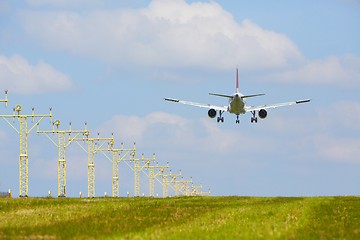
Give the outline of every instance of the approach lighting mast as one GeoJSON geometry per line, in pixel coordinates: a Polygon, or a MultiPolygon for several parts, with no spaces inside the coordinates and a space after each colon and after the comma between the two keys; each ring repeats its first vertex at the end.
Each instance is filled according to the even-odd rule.
{"type": "Polygon", "coordinates": [[[86,137],[79,138],[75,138],[72,140],[76,141],[86,141],[88,145],[87,151],[79,142],[78,142],[79,146],[86,152],[88,153],[88,197],[90,198],[94,198],[95,196],[95,154],[100,151],[102,151],[106,149],[110,149],[114,144],[114,135],[110,138],[104,138],[100,137],[100,135],[98,132],[98,137],[92,138],[89,137],[90,133],[88,132],[83,135],[86,137]],[[107,148],[104,148],[104,146],[107,142],[107,148]]]}
{"type": "Polygon", "coordinates": [[[122,161],[128,161],[136,155],[136,146],[135,142],[133,148],[124,148],[124,146],[122,142],[121,144],[121,148],[114,148],[111,144],[110,148],[104,149],[100,149],[100,150],[107,159],[112,162],[112,197],[118,197],[120,196],[119,191],[119,163],[122,161]],[[105,153],[110,152],[111,152],[111,158],[105,153]]]}
{"type": "Polygon", "coordinates": [[[123,143],[121,143],[121,148],[119,149],[112,149],[112,156],[113,154],[112,163],[112,196],[114,197],[118,197],[120,196],[119,189],[119,163],[126,160],[128,156],[132,159],[136,154],[136,146],[135,142],[133,148],[124,148],[123,143]]]}
{"type": "Polygon", "coordinates": [[[177,196],[179,195],[179,187],[176,179],[181,176],[181,171],[178,173],[173,174],[170,169],[170,175],[169,173],[170,181],[171,182],[168,182],[173,184],[174,193],[176,197],[177,196]]]}
{"type": "Polygon", "coordinates": [[[140,195],[140,173],[142,169],[146,168],[151,161],[156,161],[155,154],[153,154],[153,157],[145,158],[143,153],[141,158],[130,158],[130,161],[132,161],[134,165],[133,172],[134,170],[134,197],[139,197],[140,195]],[[143,162],[146,164],[142,165],[141,166],[141,162],[143,162]]]}
{"type": "Polygon", "coordinates": [[[190,196],[191,194],[191,189],[190,191],[191,186],[188,186],[188,184],[192,184],[193,182],[192,178],[189,179],[191,180],[185,180],[182,178],[183,179],[179,181],[180,185],[180,191],[186,196],[190,196]]]}
{"type": "MultiPolygon", "coordinates": [[[[21,104],[17,104],[13,110],[13,114],[9,115],[0,115],[0,117],[4,119],[19,135],[19,197],[28,197],[28,178],[29,174],[28,169],[28,136],[33,129],[46,117],[49,117],[51,123],[52,115],[52,107],[49,114],[35,114],[33,107],[31,114],[21,114],[22,108],[21,104]],[[19,122],[19,129],[15,128],[14,124],[16,117],[19,122]],[[31,118],[31,123],[35,123],[31,126],[28,125],[28,118],[31,118]],[[13,118],[13,124],[8,119],[13,118]]],[[[7,96],[6,99],[1,102],[7,103],[7,96]]]]}
{"type": "Polygon", "coordinates": [[[192,195],[195,196],[210,196],[210,188],[208,192],[203,191],[203,187],[201,183],[200,185],[196,186],[192,186],[192,195]]]}
{"type": "MultiPolygon", "coordinates": [[[[170,173],[166,174],[164,173],[160,174],[161,178],[162,178],[163,192],[163,197],[168,197],[169,195],[169,187],[170,183],[172,183],[176,184],[176,178],[182,175],[180,174],[182,173],[173,174],[170,169],[170,173]],[[170,177],[170,181],[169,179],[170,177]]],[[[175,184],[173,188],[175,192],[175,195],[178,195],[178,189],[176,188],[175,184]]]]}
{"type": "Polygon", "coordinates": [[[59,130],[60,120],[55,120],[53,123],[52,130],[43,130],[37,129],[37,133],[44,133],[47,138],[58,148],[58,197],[66,197],[66,149],[74,140],[76,138],[81,134],[85,135],[90,133],[86,128],[86,124],[84,130],[72,130],[71,123],[69,125],[69,130],[59,130]],[[58,137],[57,144],[49,134],[57,134],[58,137]]]}
{"type": "Polygon", "coordinates": [[[163,196],[164,198],[168,197],[168,193],[169,179],[168,179],[170,176],[171,175],[166,173],[162,173],[158,176],[161,176],[161,180],[163,181],[161,181],[163,188],[163,196]]]}
{"type": "Polygon", "coordinates": [[[148,166],[144,167],[147,168],[149,171],[149,195],[150,197],[154,197],[154,188],[155,178],[161,174],[163,174],[165,170],[165,169],[169,168],[169,164],[168,163],[164,166],[159,166],[158,163],[154,166],[155,165],[150,165],[150,163],[149,162],[148,166]],[[155,170],[157,170],[159,171],[155,173],[155,170]]]}

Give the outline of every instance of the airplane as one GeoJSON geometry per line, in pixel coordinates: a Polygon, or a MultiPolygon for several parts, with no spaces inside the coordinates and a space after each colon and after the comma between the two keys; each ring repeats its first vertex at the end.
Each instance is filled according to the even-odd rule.
{"type": "Polygon", "coordinates": [[[227,98],[230,100],[227,106],[217,106],[209,104],[185,101],[177,99],[169,98],[163,98],[164,100],[177,103],[205,108],[209,109],[208,112],[208,116],[211,118],[215,118],[219,112],[219,116],[217,118],[217,122],[224,122],[224,118],[222,115],[225,111],[236,115],[236,123],[238,124],[240,123],[239,116],[240,114],[244,114],[248,112],[252,113],[251,123],[258,123],[258,119],[256,116],[256,112],[260,119],[265,119],[267,116],[267,109],[270,109],[284,106],[288,106],[310,102],[312,100],[307,99],[289,102],[278,103],[266,105],[256,106],[247,106],[245,100],[247,98],[249,98],[266,95],[262,93],[260,94],[244,95],[239,92],[239,87],[238,68],[236,68],[236,91],[233,95],[229,95],[214,93],[209,93],[210,95],[227,98]]]}

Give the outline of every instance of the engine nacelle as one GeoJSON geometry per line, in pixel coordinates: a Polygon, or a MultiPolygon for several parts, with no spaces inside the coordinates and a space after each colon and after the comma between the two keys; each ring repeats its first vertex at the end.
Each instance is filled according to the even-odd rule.
{"type": "Polygon", "coordinates": [[[264,109],[260,109],[258,113],[258,114],[261,119],[265,119],[267,116],[267,111],[264,109]]]}
{"type": "Polygon", "coordinates": [[[214,109],[209,109],[208,114],[209,117],[211,118],[215,118],[217,114],[216,110],[214,109]]]}

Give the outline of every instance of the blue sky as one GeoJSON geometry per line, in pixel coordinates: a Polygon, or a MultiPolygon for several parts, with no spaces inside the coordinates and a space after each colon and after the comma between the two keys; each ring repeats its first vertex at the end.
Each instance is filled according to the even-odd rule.
{"type": "MultiPolygon", "coordinates": [[[[285,196],[324,195],[359,195],[360,143],[360,92],[360,2],[355,0],[307,1],[292,2],[286,1],[197,1],[171,0],[135,1],[36,0],[18,1],[0,0],[0,89],[9,89],[9,106],[1,110],[3,114],[11,114],[14,106],[21,102],[25,113],[31,113],[32,106],[37,113],[48,113],[48,107],[53,107],[54,119],[60,119],[64,130],[71,121],[74,129],[82,129],[86,121],[93,137],[98,131],[104,138],[114,133],[117,146],[122,142],[127,146],[137,143],[138,154],[150,156],[155,152],[160,165],[168,162],[173,172],[181,171],[185,179],[192,177],[195,185],[201,184],[214,195],[285,196]],[[235,124],[235,116],[226,114],[223,125],[207,118],[207,110],[164,102],[161,97],[181,98],[185,100],[225,105],[227,100],[207,95],[211,92],[232,94],[235,89],[235,69],[238,64],[241,90],[244,94],[267,93],[262,97],[247,99],[250,105],[273,103],[308,98],[313,101],[309,104],[270,110],[267,118],[256,124],[250,124],[250,114],[241,116],[241,125],[235,124]]],[[[32,132],[29,136],[29,195],[44,196],[48,190],[57,191],[57,150],[46,137],[32,132]]],[[[2,119],[0,130],[0,190],[13,189],[14,195],[18,195],[18,134],[2,119]]],[[[87,156],[77,144],[71,144],[67,151],[68,196],[77,196],[79,191],[87,192],[87,156]]],[[[100,154],[96,159],[96,194],[111,192],[111,163],[100,154]]],[[[128,166],[120,164],[120,194],[133,193],[133,176],[128,166]]],[[[142,192],[147,193],[147,179],[142,175],[142,192]]],[[[50,122],[43,120],[41,129],[51,129],[50,122]]],[[[156,192],[161,193],[161,188],[157,185],[156,192]]]]}

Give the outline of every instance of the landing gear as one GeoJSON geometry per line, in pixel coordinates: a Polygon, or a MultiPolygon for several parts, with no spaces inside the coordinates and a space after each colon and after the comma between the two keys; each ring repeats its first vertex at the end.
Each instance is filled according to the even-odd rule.
{"type": "Polygon", "coordinates": [[[256,111],[251,111],[251,112],[253,116],[251,118],[251,123],[255,122],[256,124],[258,120],[258,118],[256,116],[256,111]]]}
{"type": "Polygon", "coordinates": [[[217,117],[217,122],[224,122],[224,117],[222,117],[222,115],[224,111],[219,110],[219,117],[217,117]]]}
{"type": "Polygon", "coordinates": [[[240,123],[239,116],[240,115],[237,115],[236,124],[239,124],[240,123]]]}

